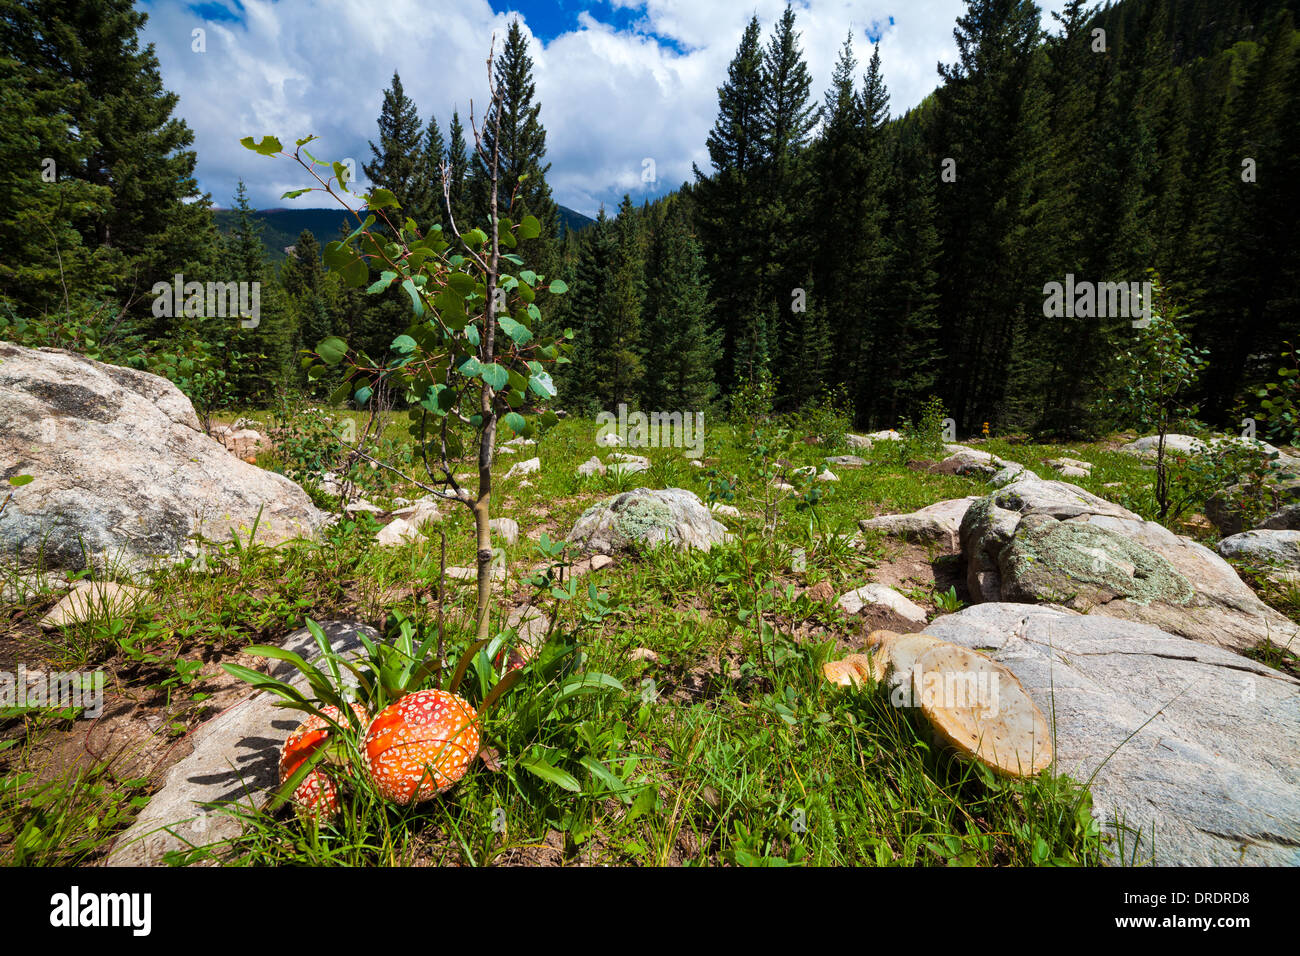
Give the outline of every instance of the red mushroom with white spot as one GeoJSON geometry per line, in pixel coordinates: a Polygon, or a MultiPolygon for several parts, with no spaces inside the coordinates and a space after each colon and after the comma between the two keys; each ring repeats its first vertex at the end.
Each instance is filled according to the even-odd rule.
{"type": "MultiPolygon", "coordinates": [[[[310,715],[289,736],[284,745],[279,762],[279,778],[281,785],[328,740],[332,729],[326,717],[341,725],[346,719],[341,711],[332,705],[323,708],[320,715],[310,715]]],[[[293,802],[301,813],[318,817],[332,817],[339,810],[338,783],[328,770],[318,766],[309,772],[293,791],[293,802]]],[[[365,727],[371,716],[361,704],[353,702],[350,706],[356,718],[356,726],[365,727]]]]}
{"type": "Polygon", "coordinates": [[[448,789],[464,775],[479,749],[478,715],[472,706],[458,695],[439,689],[429,689],[408,694],[376,715],[366,733],[362,747],[362,755],[375,788],[384,799],[401,806],[425,801],[448,789]]]}

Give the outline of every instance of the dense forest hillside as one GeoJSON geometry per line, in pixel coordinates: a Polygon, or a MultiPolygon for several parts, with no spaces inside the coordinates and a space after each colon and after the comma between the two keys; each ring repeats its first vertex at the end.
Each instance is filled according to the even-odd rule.
{"type": "MultiPolygon", "coordinates": [[[[1295,437],[1285,418],[1261,404],[1300,331],[1300,252],[1292,219],[1300,200],[1300,47],[1295,0],[1128,0],[1099,7],[1068,0],[1047,34],[1032,0],[971,0],[956,26],[957,62],[940,65],[940,85],[918,108],[896,115],[877,50],[860,55],[849,34],[828,88],[814,90],[793,7],[764,33],[754,18],[718,86],[718,117],[706,144],[710,161],[676,192],[638,207],[628,199],[589,223],[551,198],[543,106],[537,98],[526,35],[512,29],[497,60],[503,97],[502,180],[518,185],[510,216],[537,215],[544,239],[529,265],[542,275],[560,276],[574,293],[540,305],[554,329],[573,328],[578,360],[560,372],[565,404],[598,411],[625,402],[695,408],[770,378],[783,408],[837,405],[863,426],[894,427],[936,396],[961,429],[1071,436],[1122,425],[1115,403],[1127,354],[1140,337],[1127,308],[1170,312],[1199,364],[1186,406],[1220,427],[1252,416],[1278,441],[1295,437]],[[1051,304],[1052,289],[1069,289],[1075,302],[1051,304]]],[[[257,361],[223,368],[232,400],[266,401],[277,388],[305,383],[292,355],[330,333],[344,334],[378,358],[410,322],[405,297],[391,289],[376,299],[349,287],[320,258],[344,217],[323,209],[254,211],[243,199],[213,214],[198,199],[192,136],[151,52],[134,45],[140,15],[122,0],[100,0],[111,27],[93,52],[72,34],[42,34],[39,3],[19,3],[0,23],[6,120],[0,148],[0,295],[8,323],[30,324],[69,309],[87,317],[122,312],[111,333],[93,336],[102,350],[207,338],[209,363],[234,350],[257,361]],[[152,315],[152,285],[180,270],[197,280],[266,282],[257,336],[152,315]],[[105,110],[96,105],[108,89],[140,110],[105,110]],[[51,158],[54,180],[30,189],[42,157],[51,158]],[[68,71],[79,56],[94,64],[87,82],[68,71]],[[270,270],[297,244],[294,267],[270,270]]],[[[457,113],[446,126],[420,112],[394,72],[375,126],[366,178],[388,187],[421,231],[443,224],[442,167],[447,169],[454,217],[486,221],[486,169],[457,113]]]]}

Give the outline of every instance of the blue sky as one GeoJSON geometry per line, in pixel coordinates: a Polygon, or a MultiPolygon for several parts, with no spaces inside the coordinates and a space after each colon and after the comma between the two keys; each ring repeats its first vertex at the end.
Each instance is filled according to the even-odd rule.
{"type": "MultiPolygon", "coordinates": [[[[195,131],[200,186],[227,207],[239,179],[244,178],[256,207],[321,206],[332,201],[316,193],[282,201],[282,192],[307,185],[304,173],[289,163],[255,155],[239,146],[241,136],[275,134],[286,142],[315,133],[319,158],[367,163],[383,92],[396,68],[425,122],[432,113],[444,130],[455,107],[467,121],[471,102],[479,114],[486,89],[485,58],[494,34],[498,44],[515,15],[529,32],[542,120],[548,132],[549,181],[557,201],[589,215],[615,206],[626,191],[638,202],[672,190],[691,177],[692,162],[708,168],[705,140],[716,115],[717,91],[749,16],[757,13],[766,37],[786,0],[496,0],[364,0],[137,0],[150,17],[143,38],[156,46],[165,85],[181,96],[177,112],[195,131]]],[[[877,41],[895,113],[914,106],[936,86],[936,63],[955,59],[952,26],[966,4],[959,0],[796,0],[794,6],[817,96],[824,92],[845,33],[851,29],[861,71],[877,41]]]]}

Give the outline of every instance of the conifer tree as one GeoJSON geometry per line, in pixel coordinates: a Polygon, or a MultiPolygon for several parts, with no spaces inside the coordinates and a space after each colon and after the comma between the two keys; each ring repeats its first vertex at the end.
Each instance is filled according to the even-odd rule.
{"type": "Polygon", "coordinates": [[[426,211],[430,186],[428,170],[424,167],[425,136],[415,103],[406,95],[399,75],[395,70],[390,86],[384,93],[380,115],[378,119],[379,143],[369,142],[372,159],[362,167],[371,184],[390,190],[397,199],[401,209],[396,214],[402,217],[426,211]]]}

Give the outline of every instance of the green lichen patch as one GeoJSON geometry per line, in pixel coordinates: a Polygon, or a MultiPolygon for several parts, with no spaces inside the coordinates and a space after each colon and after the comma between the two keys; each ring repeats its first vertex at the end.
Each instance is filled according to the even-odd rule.
{"type": "Polygon", "coordinates": [[[617,515],[614,527],[619,534],[630,541],[651,541],[662,540],[667,530],[676,521],[671,507],[658,499],[644,496],[622,495],[610,502],[610,506],[616,510],[617,515]]]}
{"type": "Polygon", "coordinates": [[[1003,581],[1011,581],[1015,591],[1033,599],[1060,601],[1063,596],[1072,594],[1091,602],[1122,598],[1143,606],[1155,603],[1186,605],[1195,596],[1191,584],[1164,557],[1116,533],[1084,523],[1064,522],[1042,516],[1024,520],[1001,557],[1003,581]]]}

